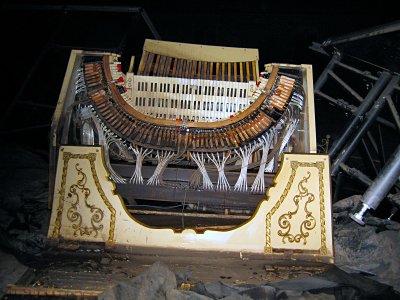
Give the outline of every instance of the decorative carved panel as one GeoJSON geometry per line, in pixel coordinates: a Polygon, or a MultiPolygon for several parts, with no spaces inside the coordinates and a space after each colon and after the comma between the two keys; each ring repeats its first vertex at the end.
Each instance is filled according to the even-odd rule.
{"type": "Polygon", "coordinates": [[[287,154],[283,156],[280,169],[274,180],[274,185],[267,192],[266,199],[261,201],[253,216],[243,224],[232,229],[223,231],[207,230],[203,233],[197,233],[190,228],[178,233],[168,228],[154,228],[146,226],[134,219],[127,211],[120,196],[115,193],[115,185],[111,182],[104,161],[102,147],[62,146],[59,155],[51,221],[48,236],[54,240],[64,239],[143,247],[188,249],[193,250],[262,253],[271,256],[278,256],[287,253],[294,257],[299,255],[315,260],[333,261],[333,255],[329,161],[328,156],[311,154],[287,154]]]}

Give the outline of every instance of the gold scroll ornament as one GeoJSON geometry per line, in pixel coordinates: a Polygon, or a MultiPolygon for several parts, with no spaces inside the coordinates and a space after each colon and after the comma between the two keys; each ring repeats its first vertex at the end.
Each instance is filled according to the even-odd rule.
{"type": "MultiPolygon", "coordinates": [[[[70,207],[67,210],[67,219],[71,222],[71,226],[74,231],[73,234],[75,236],[79,235],[84,237],[84,235],[97,237],[99,231],[105,227],[102,223],[104,216],[104,211],[88,201],[92,193],[91,189],[87,187],[87,177],[79,163],[74,164],[78,176],[77,180],[66,189],[68,169],[68,164],[72,159],[77,160],[88,160],[90,165],[91,175],[95,184],[96,190],[102,201],[108,209],[110,213],[110,220],[108,236],[108,242],[114,242],[115,220],[116,212],[104,193],[97,174],[95,166],[96,158],[99,154],[97,149],[96,153],[78,154],[74,154],[70,152],[63,152],[63,165],[61,182],[61,186],[57,194],[59,198],[56,217],[53,230],[51,236],[54,240],[60,238],[60,236],[63,213],[67,203],[70,203],[70,207]],[[81,199],[90,212],[89,216],[81,214],[81,209],[79,209],[81,199]],[[91,227],[85,224],[91,223],[91,227]]],[[[92,195],[93,198],[98,195],[92,195]]]]}
{"type": "Polygon", "coordinates": [[[309,191],[309,187],[305,185],[311,177],[311,172],[307,171],[305,176],[298,182],[298,190],[296,194],[292,199],[293,205],[290,206],[290,210],[280,215],[278,219],[276,230],[277,236],[280,236],[283,244],[292,243],[298,243],[303,242],[303,246],[307,244],[310,233],[316,227],[318,217],[314,216],[309,208],[310,205],[314,204],[316,199],[319,199],[319,204],[320,240],[321,246],[317,253],[323,255],[327,254],[325,210],[324,177],[323,178],[324,162],[320,161],[314,162],[307,162],[291,161],[291,172],[284,190],[279,199],[272,208],[266,215],[266,240],[265,253],[274,253],[273,241],[271,238],[271,233],[272,217],[282,204],[288,197],[294,183],[297,171],[301,168],[317,168],[318,180],[314,180],[313,183],[318,182],[318,197],[309,191]],[[295,233],[292,225],[293,217],[299,214],[300,208],[305,212],[305,217],[296,228],[299,230],[295,233]]]}

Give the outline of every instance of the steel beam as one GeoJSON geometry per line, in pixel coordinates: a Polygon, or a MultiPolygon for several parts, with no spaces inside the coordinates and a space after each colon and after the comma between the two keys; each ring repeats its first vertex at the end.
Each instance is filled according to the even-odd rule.
{"type": "MultiPolygon", "coordinates": [[[[336,99],[320,91],[315,90],[315,94],[327,100],[334,105],[337,106],[347,112],[350,112],[353,116],[358,108],[342,99],[336,99]]],[[[384,125],[393,129],[396,129],[396,126],[392,123],[383,118],[378,116],[377,120],[380,124],[384,125]]]]}
{"type": "Polygon", "coordinates": [[[366,71],[362,71],[354,67],[348,65],[342,62],[337,62],[337,65],[341,67],[351,71],[355,73],[370,79],[372,80],[376,80],[379,78],[370,74],[372,73],[366,71]]]}
{"type": "MultiPolygon", "coordinates": [[[[384,88],[389,81],[392,76],[387,72],[382,72],[379,78],[373,88],[369,92],[366,97],[354,113],[354,117],[353,118],[348,125],[345,130],[341,137],[334,143],[329,151],[329,156],[333,158],[336,154],[343,146],[354,131],[356,127],[367,111],[371,106],[380,93],[384,88]]],[[[393,88],[391,86],[391,91],[393,88]]]]}
{"type": "Polygon", "coordinates": [[[343,87],[355,98],[360,102],[363,102],[363,97],[361,96],[345,82],[337,75],[333,72],[334,71],[329,70],[329,75],[333,78],[343,87]]]}
{"type": "Polygon", "coordinates": [[[333,202],[335,202],[339,200],[340,192],[343,184],[344,174],[341,172],[340,171],[336,177],[335,184],[335,188],[333,196],[333,202]]]}
{"type": "MultiPolygon", "coordinates": [[[[341,163],[345,163],[352,153],[364,135],[375,120],[383,108],[386,102],[386,97],[392,93],[395,85],[397,85],[399,81],[399,76],[394,76],[381,94],[379,98],[372,107],[367,114],[365,120],[362,124],[355,136],[344,146],[341,152],[332,164],[332,168],[331,175],[336,176],[339,169],[341,163]]],[[[350,132],[347,136],[350,137],[350,133],[354,131],[354,127],[350,132]]],[[[344,144],[344,141],[341,143],[344,144]]]]}
{"type": "Polygon", "coordinates": [[[372,146],[377,154],[379,154],[378,146],[370,131],[368,131],[367,134],[367,136],[372,146]]]}
{"type": "Polygon", "coordinates": [[[382,132],[380,124],[377,125],[378,129],[379,143],[380,149],[379,153],[381,164],[381,169],[385,163],[386,165],[386,157],[384,143],[383,139],[382,132]]]}
{"type": "Polygon", "coordinates": [[[371,154],[365,140],[364,139],[363,137],[361,140],[361,141],[365,151],[368,159],[371,165],[373,170],[374,170],[375,175],[379,174],[378,173],[378,171],[376,167],[375,163],[371,154]]]}
{"type": "Polygon", "coordinates": [[[359,170],[355,168],[353,168],[341,162],[340,167],[345,173],[351,177],[351,178],[356,179],[367,187],[371,185],[373,181],[366,175],[362,172],[359,170]]]}
{"type": "Polygon", "coordinates": [[[316,91],[320,91],[322,88],[322,87],[326,82],[328,78],[329,74],[329,72],[333,70],[336,63],[340,61],[340,57],[341,58],[339,53],[335,53],[319,77],[314,86],[314,90],[316,91]]]}
{"type": "Polygon", "coordinates": [[[394,22],[377,26],[363,30],[343,35],[338,37],[326,39],[322,44],[323,47],[331,46],[345,43],[367,38],[392,32],[399,31],[400,29],[400,21],[396,21],[394,22]]]}
{"type": "Polygon", "coordinates": [[[160,40],[161,40],[161,37],[155,27],[148,15],[146,11],[142,8],[141,13],[141,15],[143,19],[149,28],[153,35],[155,39],[160,40]]]}
{"type": "Polygon", "coordinates": [[[397,128],[399,131],[400,133],[400,117],[396,108],[394,104],[391,96],[390,95],[387,97],[387,101],[391,112],[397,126],[397,128]]]}

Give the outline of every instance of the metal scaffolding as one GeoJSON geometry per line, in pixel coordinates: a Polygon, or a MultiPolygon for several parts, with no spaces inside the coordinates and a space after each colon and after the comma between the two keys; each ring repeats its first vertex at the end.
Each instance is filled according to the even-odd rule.
{"type": "MultiPolygon", "coordinates": [[[[347,123],[336,138],[331,141],[330,149],[324,149],[329,155],[332,163],[331,170],[332,181],[334,182],[334,201],[339,200],[346,176],[352,180],[356,180],[365,188],[360,206],[355,209],[355,213],[350,215],[352,219],[362,225],[365,212],[369,209],[377,209],[380,204],[386,197],[394,208],[399,206],[397,199],[400,189],[399,177],[400,170],[400,143],[400,119],[398,110],[400,106],[400,74],[383,67],[379,67],[377,63],[366,61],[342,51],[336,47],[358,40],[367,39],[379,35],[386,34],[400,30],[400,22],[395,22],[338,37],[328,39],[320,44],[314,42],[310,49],[331,57],[315,84],[315,95],[317,100],[326,101],[330,104],[340,109],[348,116],[347,123]],[[362,162],[352,166],[356,153],[363,153],[362,162]],[[391,151],[392,153],[389,160],[385,159],[391,151]]],[[[330,133],[330,137],[334,135],[330,133]]]]}

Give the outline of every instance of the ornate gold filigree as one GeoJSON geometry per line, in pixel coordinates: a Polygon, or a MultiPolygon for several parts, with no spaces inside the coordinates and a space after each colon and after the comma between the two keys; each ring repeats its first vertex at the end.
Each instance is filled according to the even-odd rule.
{"type": "MultiPolygon", "coordinates": [[[[113,242],[114,240],[115,225],[116,219],[116,211],[114,207],[111,204],[105,194],[102,188],[95,168],[94,161],[92,162],[91,160],[91,165],[90,163],[93,178],[97,189],[104,203],[107,207],[109,210],[111,214],[110,218],[110,222],[109,235],[108,242],[113,242]]],[[[108,179],[108,175],[106,178],[108,179]]]]}
{"type": "Polygon", "coordinates": [[[299,182],[298,187],[299,194],[294,196],[293,201],[296,207],[293,211],[290,211],[281,215],[278,220],[278,225],[284,230],[278,230],[278,235],[282,237],[282,242],[286,244],[286,239],[291,243],[299,243],[302,239],[304,240],[303,244],[306,245],[307,243],[307,238],[309,235],[309,231],[315,228],[316,224],[315,218],[312,214],[307,208],[307,205],[315,200],[315,196],[311,193],[308,190],[304,185],[308,180],[311,176],[311,172],[307,172],[307,176],[304,176],[303,179],[299,182]],[[291,225],[290,221],[294,215],[298,213],[300,205],[301,200],[306,198],[307,199],[304,205],[304,211],[306,212],[306,216],[305,220],[301,223],[300,228],[300,233],[294,235],[291,233],[291,225]]]}
{"type": "Polygon", "coordinates": [[[82,168],[79,168],[79,163],[75,164],[75,168],[81,178],[74,184],[70,186],[68,196],[71,200],[71,206],[67,212],[67,216],[68,220],[72,222],[72,227],[75,231],[73,232],[76,237],[78,232],[81,236],[85,235],[90,236],[94,233],[94,237],[97,237],[98,231],[103,229],[104,226],[101,223],[104,217],[104,214],[102,210],[94,205],[89,203],[88,199],[91,193],[90,189],[86,187],[87,177],[82,168]],[[85,206],[90,209],[92,215],[90,220],[91,226],[82,225],[82,216],[78,210],[78,205],[80,201],[81,197],[79,196],[83,196],[85,206]]]}
{"type": "Polygon", "coordinates": [[[324,190],[323,171],[324,167],[324,163],[322,161],[318,161],[320,162],[317,162],[317,166],[319,174],[319,183],[320,203],[320,216],[321,236],[321,247],[319,251],[321,255],[327,255],[328,253],[327,247],[326,244],[326,236],[325,209],[324,190]]]}
{"type": "Polygon", "coordinates": [[[323,175],[324,163],[323,161],[311,162],[305,162],[291,161],[291,173],[286,186],[278,201],[271,210],[266,216],[266,245],[264,251],[266,253],[273,253],[271,238],[271,220],[274,213],[278,210],[280,206],[286,198],[293,184],[294,179],[296,175],[296,172],[299,167],[308,167],[306,168],[314,167],[318,169],[319,184],[320,214],[321,238],[321,247],[318,252],[322,255],[326,255],[327,253],[326,239],[325,216],[325,203],[323,175]]]}
{"type": "Polygon", "coordinates": [[[62,214],[64,205],[65,189],[67,172],[68,168],[67,168],[69,160],[71,159],[72,155],[72,153],[68,152],[64,152],[63,155],[64,166],[63,167],[61,183],[60,190],[58,191],[59,199],[55,223],[54,228],[52,234],[52,238],[55,239],[59,238],[59,236],[61,228],[62,214]]]}
{"type": "MultiPolygon", "coordinates": [[[[109,231],[108,242],[113,242],[114,238],[116,215],[116,211],[107,198],[102,188],[98,178],[95,166],[96,153],[81,154],[73,154],[69,152],[63,152],[63,165],[61,182],[60,186],[60,190],[58,191],[59,199],[55,223],[52,234],[52,239],[58,239],[60,236],[62,217],[64,207],[65,197],[65,190],[68,167],[69,159],[85,159],[89,160],[92,176],[96,186],[98,192],[104,203],[107,207],[110,212],[110,218],[109,231]]],[[[98,220],[100,216],[97,214],[93,220],[98,220]]]]}
{"type": "Polygon", "coordinates": [[[288,182],[285,188],[278,201],[268,214],[267,213],[266,220],[266,240],[265,253],[272,253],[271,234],[271,220],[272,216],[287,196],[288,193],[291,188],[296,172],[298,166],[298,162],[291,162],[291,168],[292,166],[291,174],[288,180],[288,182]]]}

